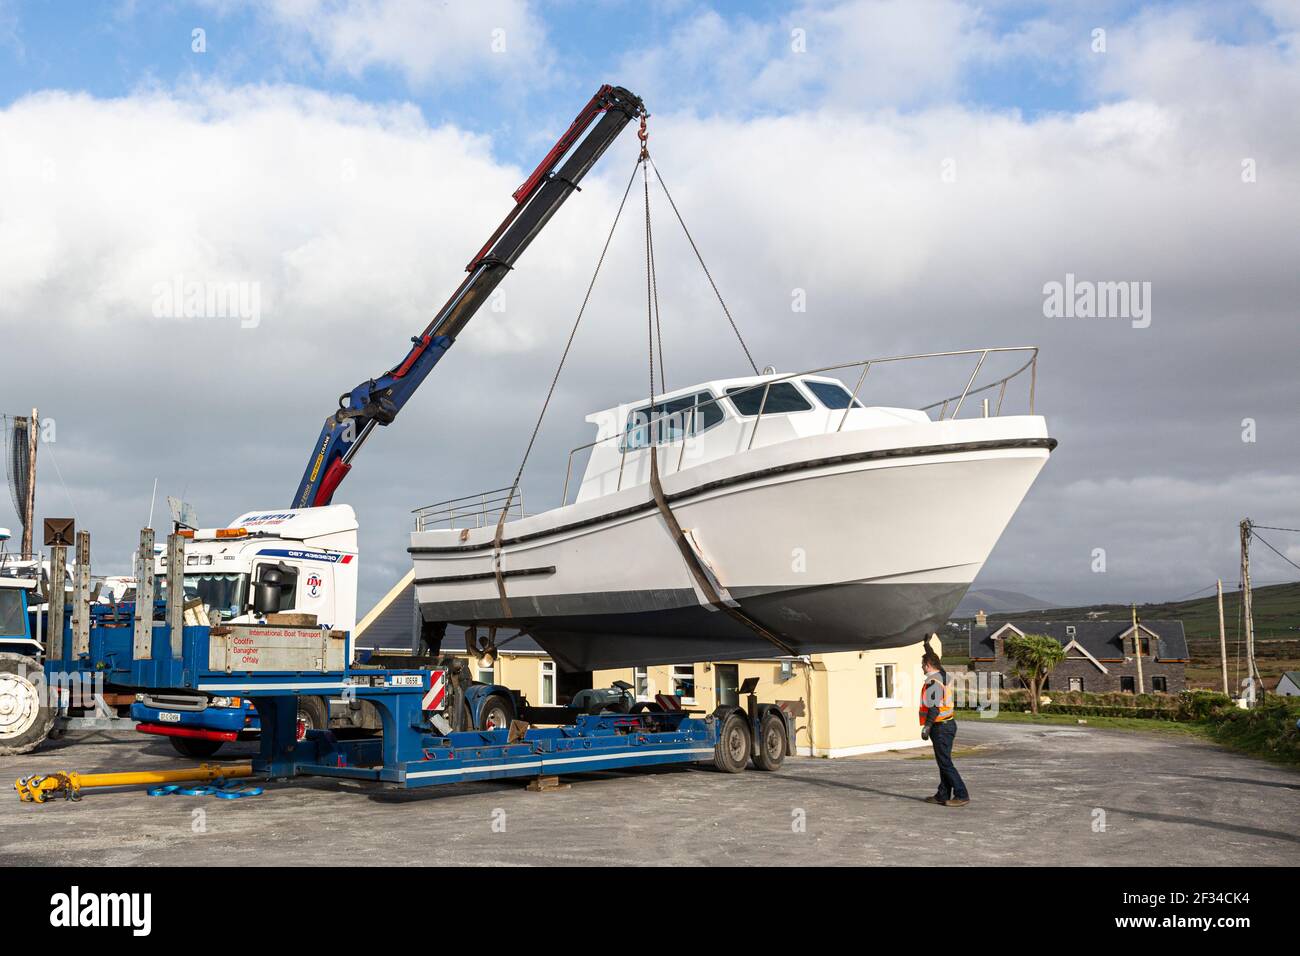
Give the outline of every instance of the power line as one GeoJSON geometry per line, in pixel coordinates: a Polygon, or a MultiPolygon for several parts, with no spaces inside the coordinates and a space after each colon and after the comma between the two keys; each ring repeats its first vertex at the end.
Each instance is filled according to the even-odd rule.
{"type": "Polygon", "coordinates": [[[1254,532],[1253,536],[1267,547],[1283,560],[1300,571],[1300,565],[1293,561],[1256,532],[1259,526],[1252,525],[1250,529],[1254,532]]]}

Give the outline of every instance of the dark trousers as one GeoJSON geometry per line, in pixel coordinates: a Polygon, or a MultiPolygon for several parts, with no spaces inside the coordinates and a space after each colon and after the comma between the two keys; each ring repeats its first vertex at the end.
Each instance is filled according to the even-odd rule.
{"type": "Polygon", "coordinates": [[[940,775],[940,782],[936,797],[945,801],[952,797],[959,799],[970,799],[965,785],[952,760],[952,750],[957,728],[955,719],[934,724],[931,730],[930,738],[940,775]]]}

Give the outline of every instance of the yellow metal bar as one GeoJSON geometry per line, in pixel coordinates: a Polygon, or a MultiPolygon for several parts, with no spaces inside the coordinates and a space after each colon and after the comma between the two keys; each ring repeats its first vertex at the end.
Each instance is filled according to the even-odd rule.
{"type": "Polygon", "coordinates": [[[142,771],[110,773],[81,774],[76,772],[60,772],[19,778],[14,785],[22,802],[44,803],[49,797],[61,794],[76,799],[82,789],[105,787],[161,784],[251,777],[254,771],[250,762],[245,764],[215,765],[204,764],[198,767],[174,770],[142,771]]]}

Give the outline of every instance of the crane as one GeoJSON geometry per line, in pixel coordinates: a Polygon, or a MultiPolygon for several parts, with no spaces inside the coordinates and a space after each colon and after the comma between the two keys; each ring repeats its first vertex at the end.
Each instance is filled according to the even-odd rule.
{"type": "Polygon", "coordinates": [[[376,427],[390,425],[425,378],[525,250],[627,124],[646,115],[643,101],[626,89],[606,84],[597,91],[541,162],[513,194],[516,204],[466,267],[467,276],[419,336],[412,337],[410,350],[398,364],[376,378],[369,379],[339,397],[339,408],[325,420],[294,498],[292,508],[305,508],[329,505],[336,490],[350,470],[355,456],[376,427]]]}

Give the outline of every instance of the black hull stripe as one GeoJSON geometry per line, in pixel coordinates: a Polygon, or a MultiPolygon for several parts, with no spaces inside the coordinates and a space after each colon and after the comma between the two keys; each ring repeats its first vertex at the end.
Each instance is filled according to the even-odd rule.
{"type": "MultiPolygon", "coordinates": [[[[497,576],[495,571],[489,572],[417,578],[413,581],[417,585],[426,585],[484,580],[494,580],[497,576]]],[[[501,577],[506,578],[547,575],[554,574],[557,570],[555,566],[501,571],[501,577]]]]}
{"type": "MultiPolygon", "coordinates": [[[[859,462],[996,450],[1042,448],[1053,451],[1059,442],[1053,438],[1031,438],[958,443],[875,450],[791,463],[716,480],[689,490],[666,495],[669,504],[689,499],[713,490],[778,475],[859,462]]],[[[657,504],[651,499],[644,503],[545,530],[503,539],[501,543],[503,547],[558,535],[644,512],[657,511],[657,504]]],[[[412,546],[407,549],[412,555],[466,553],[494,549],[494,542],[439,547],[435,546],[412,546]]]]}

